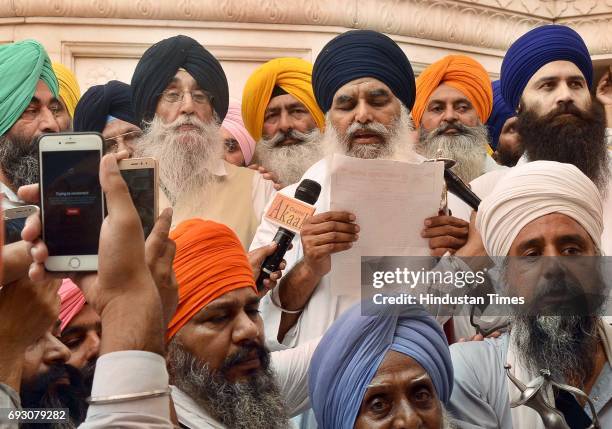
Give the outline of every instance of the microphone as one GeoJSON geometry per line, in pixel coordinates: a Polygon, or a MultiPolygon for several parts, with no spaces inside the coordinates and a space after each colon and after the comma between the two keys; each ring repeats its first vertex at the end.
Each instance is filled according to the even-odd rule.
{"type": "Polygon", "coordinates": [[[447,187],[448,191],[455,195],[471,207],[472,209],[477,211],[481,200],[455,173],[450,170],[450,168],[444,168],[444,177],[447,187]]]}
{"type": "MultiPolygon", "coordinates": [[[[296,233],[280,226],[273,240],[277,245],[275,252],[267,257],[264,261],[261,267],[260,273],[256,282],[257,290],[260,291],[264,289],[264,280],[269,278],[272,273],[279,270],[278,268],[296,233]]],[[[321,189],[321,185],[315,181],[308,179],[303,179],[295,191],[295,199],[314,205],[318,199],[321,189]]]]}

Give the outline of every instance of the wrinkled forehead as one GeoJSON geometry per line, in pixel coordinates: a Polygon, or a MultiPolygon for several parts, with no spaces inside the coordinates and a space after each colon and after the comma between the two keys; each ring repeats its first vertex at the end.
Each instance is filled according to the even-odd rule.
{"type": "Polygon", "coordinates": [[[334,96],[334,99],[345,96],[356,97],[375,94],[374,95],[385,93],[394,97],[395,96],[389,87],[384,82],[372,77],[365,77],[353,80],[345,84],[337,90],[334,96]]]}
{"type": "Polygon", "coordinates": [[[512,249],[520,250],[535,244],[544,245],[547,243],[573,243],[588,244],[595,248],[595,243],[583,225],[568,215],[557,212],[554,212],[537,218],[530,222],[521,229],[515,238],[512,244],[512,249]]]}
{"type": "Polygon", "coordinates": [[[167,85],[166,89],[173,88],[179,89],[190,90],[200,89],[199,85],[195,79],[190,73],[180,67],[174,76],[167,85]]]}
{"type": "MultiPolygon", "coordinates": [[[[582,72],[577,65],[569,61],[559,60],[561,61],[555,61],[548,63],[540,68],[530,79],[527,84],[526,88],[530,88],[538,82],[542,80],[555,80],[580,79],[586,82],[586,80],[582,72]]],[[[586,90],[588,91],[588,87],[585,86],[586,90]]]]}

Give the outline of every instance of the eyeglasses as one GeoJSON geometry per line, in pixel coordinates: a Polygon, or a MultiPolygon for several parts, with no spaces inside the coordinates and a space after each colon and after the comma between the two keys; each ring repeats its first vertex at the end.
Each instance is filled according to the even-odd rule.
{"type": "Polygon", "coordinates": [[[165,91],[161,93],[161,96],[164,101],[172,104],[175,103],[183,102],[185,94],[189,93],[191,98],[194,103],[199,104],[212,104],[214,97],[210,94],[206,92],[201,90],[187,91],[181,91],[173,89],[165,91]]]}
{"type": "Polygon", "coordinates": [[[141,130],[133,130],[128,132],[111,137],[104,139],[104,153],[116,152],[119,144],[119,140],[124,143],[128,143],[140,138],[143,134],[141,130]]]}

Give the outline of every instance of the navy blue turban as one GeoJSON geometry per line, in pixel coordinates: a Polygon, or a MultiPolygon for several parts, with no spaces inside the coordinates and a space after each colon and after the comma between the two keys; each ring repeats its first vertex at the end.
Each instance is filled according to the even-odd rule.
{"type": "Polygon", "coordinates": [[[331,107],[334,95],[339,88],[351,81],[366,77],[376,78],[386,84],[394,94],[411,111],[415,98],[415,78],[410,62],[400,47],[391,39],[385,35],[371,30],[352,30],[339,35],[326,44],[318,56],[313,67],[312,83],[316,100],[323,112],[327,112],[331,107]]]}
{"type": "Polygon", "coordinates": [[[508,50],[502,63],[500,80],[501,80],[501,91],[505,101],[509,107],[516,110],[523,92],[528,82],[535,73],[546,64],[556,61],[568,61],[574,63],[581,71],[589,86],[591,86],[593,77],[593,66],[588,50],[581,36],[571,28],[560,25],[545,25],[531,30],[515,41],[508,50]]]}
{"type": "Polygon", "coordinates": [[[493,93],[493,106],[491,114],[486,123],[488,129],[491,148],[495,151],[499,142],[499,138],[505,122],[510,118],[515,116],[516,112],[508,107],[501,93],[501,84],[500,80],[497,80],[492,83],[493,93]]]}
{"type": "Polygon", "coordinates": [[[119,81],[113,80],[104,85],[98,85],[90,87],[83,95],[76,106],[73,121],[73,125],[74,131],[78,132],[93,131],[101,133],[105,127],[109,116],[140,126],[135,119],[132,107],[131,97],[132,93],[130,85],[119,81]]]}
{"type": "Polygon", "coordinates": [[[333,323],[321,340],[312,358],[309,371],[309,390],[311,404],[318,424],[321,429],[352,429],[367,389],[388,351],[392,350],[410,357],[423,367],[430,377],[436,390],[439,399],[446,404],[451,396],[453,377],[453,369],[448,344],[440,325],[422,307],[412,306],[404,306],[397,308],[377,306],[362,317],[361,304],[356,304],[333,323]]]}
{"type": "Polygon", "coordinates": [[[228,110],[229,98],[229,92],[227,78],[218,60],[196,40],[183,35],[179,35],[160,41],[149,48],[143,55],[137,65],[132,78],[131,84],[133,91],[133,96],[132,100],[137,121],[149,122],[153,119],[159,98],[180,68],[185,69],[196,81],[201,89],[212,95],[212,107],[222,122],[228,110]]]}

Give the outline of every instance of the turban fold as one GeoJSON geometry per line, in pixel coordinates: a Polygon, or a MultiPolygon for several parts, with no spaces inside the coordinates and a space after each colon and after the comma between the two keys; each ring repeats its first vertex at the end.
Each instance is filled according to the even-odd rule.
{"type": "Polygon", "coordinates": [[[2,77],[0,87],[0,136],[4,135],[15,123],[30,103],[35,93],[37,85],[40,79],[46,84],[54,96],[58,97],[58,83],[49,58],[44,48],[39,42],[32,40],[25,40],[0,46],[0,76],[2,77]]]}
{"type": "Polygon", "coordinates": [[[533,29],[522,36],[513,43],[507,51],[501,66],[501,92],[508,106],[513,109],[517,109],[523,92],[528,82],[535,73],[546,64],[556,61],[568,61],[573,63],[579,68],[588,84],[592,86],[593,72],[593,65],[587,48],[581,36],[571,28],[560,25],[545,25],[533,29]]]}
{"type": "Polygon", "coordinates": [[[459,90],[468,98],[478,114],[480,121],[484,124],[488,119],[492,109],[493,103],[492,84],[487,72],[481,64],[468,56],[460,55],[449,55],[432,64],[423,71],[416,80],[416,99],[411,113],[416,126],[419,126],[423,114],[427,106],[428,101],[432,94],[442,83],[459,90]]]}
{"type": "Polygon", "coordinates": [[[493,91],[493,108],[490,116],[486,124],[488,129],[490,141],[490,145],[493,150],[496,150],[499,140],[500,135],[504,125],[509,118],[516,116],[516,112],[508,107],[503,98],[500,89],[501,82],[497,80],[492,83],[493,91]]]}
{"type": "Polygon", "coordinates": [[[60,63],[55,62],[51,64],[59,84],[59,97],[64,103],[68,111],[70,117],[73,118],[75,109],[81,94],[80,88],[75,76],[67,67],[60,63]]]}
{"type": "Polygon", "coordinates": [[[143,121],[151,121],[154,116],[159,98],[180,68],[185,69],[196,81],[201,89],[211,94],[213,98],[212,106],[222,122],[227,112],[229,100],[229,91],[227,79],[219,61],[197,41],[184,35],[178,35],[161,41],[148,48],[139,61],[134,72],[131,83],[133,92],[132,101],[136,118],[139,124],[143,121]]]}
{"type": "Polygon", "coordinates": [[[170,238],[176,242],[176,255],[174,261],[174,268],[179,288],[179,297],[178,308],[168,327],[167,336],[168,341],[203,308],[211,302],[225,294],[234,290],[250,286],[256,294],[257,292],[252,270],[242,245],[235,233],[227,226],[211,221],[207,221],[200,219],[191,219],[181,223],[170,234],[170,238]]]}
{"type": "Polygon", "coordinates": [[[393,93],[408,109],[412,110],[415,98],[415,82],[413,70],[407,57],[397,43],[384,34],[369,30],[351,30],[339,35],[326,44],[317,57],[313,69],[312,78],[314,93],[317,101],[323,112],[327,112],[331,107],[335,94],[340,87],[356,79],[367,77],[378,79],[387,85],[393,93]]]}
{"type": "Polygon", "coordinates": [[[375,306],[365,303],[354,306],[333,323],[321,340],[312,358],[309,371],[309,389],[311,404],[318,424],[321,429],[352,429],[366,391],[388,351],[392,350],[413,358],[429,375],[434,385],[439,399],[444,403],[448,402],[452,390],[453,376],[453,369],[447,341],[440,326],[422,307],[412,306],[375,306]],[[370,305],[370,309],[362,314],[361,305],[370,305]]]}
{"type": "Polygon", "coordinates": [[[102,132],[107,124],[107,120],[109,115],[121,120],[139,126],[139,123],[135,120],[132,105],[132,93],[130,85],[116,80],[113,80],[104,85],[98,85],[90,87],[82,96],[75,110],[74,121],[74,131],[79,132],[89,131],[102,132]]]}
{"type": "Polygon", "coordinates": [[[59,292],[61,302],[60,307],[60,313],[59,318],[61,322],[60,327],[60,331],[63,331],[76,315],[78,315],[86,304],[86,300],[83,294],[77,285],[73,283],[70,279],[63,279],[59,292]]]}
{"type": "Polygon", "coordinates": [[[273,95],[274,89],[278,87],[298,100],[308,109],[319,129],[323,129],[325,120],[323,114],[319,108],[315,99],[312,87],[312,65],[303,59],[293,58],[279,58],[269,61],[261,66],[249,77],[244,88],[242,102],[242,113],[245,124],[250,133],[257,141],[261,139],[265,113],[267,107],[273,95]]]}
{"type": "Polygon", "coordinates": [[[488,256],[507,256],[514,239],[524,227],[537,218],[554,213],[559,213],[570,217],[580,224],[592,238],[597,248],[601,250],[601,237],[603,230],[603,210],[601,196],[592,181],[573,165],[549,161],[534,161],[511,169],[480,204],[476,219],[476,228],[480,233],[488,256]]]}
{"type": "Polygon", "coordinates": [[[252,159],[255,149],[256,142],[246,129],[241,114],[241,106],[239,102],[231,100],[229,104],[228,111],[221,126],[231,134],[237,141],[241,149],[245,161],[245,165],[249,165],[252,159]]]}

